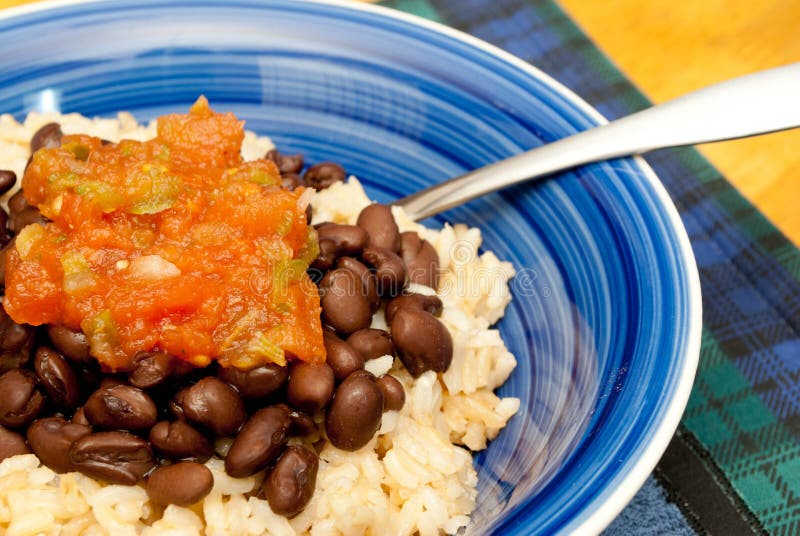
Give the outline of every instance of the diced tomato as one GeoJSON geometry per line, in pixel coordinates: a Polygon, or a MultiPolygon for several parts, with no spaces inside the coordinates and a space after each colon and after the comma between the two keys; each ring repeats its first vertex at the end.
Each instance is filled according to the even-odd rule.
{"type": "Polygon", "coordinates": [[[160,117],[157,122],[158,138],[171,149],[176,150],[175,157],[188,165],[223,169],[237,165],[240,161],[240,149],[244,135],[243,122],[238,120],[232,113],[217,114],[212,111],[205,97],[201,97],[192,107],[188,114],[172,114],[160,117]]]}
{"type": "Polygon", "coordinates": [[[231,114],[215,114],[202,96],[188,113],[159,117],[157,138],[144,142],[125,140],[111,145],[89,136],[63,136],[62,147],[37,151],[22,181],[26,198],[53,221],[20,234],[8,255],[4,307],[15,321],[33,324],[54,323],[85,330],[95,356],[108,370],[126,370],[137,351],[158,349],[200,366],[217,359],[224,365],[255,365],[292,359],[324,361],[318,290],[304,272],[317,250],[316,233],[307,225],[302,187],[294,191],[283,190],[277,166],[267,159],[243,163],[240,153],[244,124],[231,114]]]}

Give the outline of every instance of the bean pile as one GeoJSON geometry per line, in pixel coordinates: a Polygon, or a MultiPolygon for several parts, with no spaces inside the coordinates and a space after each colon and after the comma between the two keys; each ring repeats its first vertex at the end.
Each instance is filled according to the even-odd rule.
{"type": "MultiPolygon", "coordinates": [[[[362,210],[356,225],[317,224],[320,253],[309,272],[319,286],[327,363],[292,362],[287,368],[271,364],[245,371],[213,365],[200,369],[159,351],[138,352],[127,374],[105,374],[90,354],[85,334],[56,324],[38,327],[15,323],[0,307],[0,460],[18,454],[35,453],[43,464],[60,473],[76,471],[110,483],[133,485],[144,480],[148,495],[155,504],[188,506],[200,500],[212,490],[213,476],[203,463],[215,454],[216,441],[224,438],[225,471],[233,477],[246,477],[267,469],[263,483],[255,493],[268,501],[273,511],[291,518],[302,510],[313,495],[323,434],[335,447],[354,451],[366,445],[380,427],[383,411],[402,409],[406,397],[401,383],[389,374],[377,378],[365,369],[365,362],[386,355],[398,356],[412,375],[447,369],[452,358],[452,339],[438,317],[443,307],[438,297],[404,292],[409,281],[437,288],[438,258],[435,249],[415,233],[400,233],[389,208],[375,203],[362,210]],[[372,318],[382,306],[390,332],[370,328],[372,318]],[[306,438],[305,447],[291,438],[306,438]]],[[[304,169],[303,157],[271,151],[265,157],[278,165],[286,189],[306,185],[320,190],[346,178],[340,165],[326,162],[304,169]]],[[[5,282],[5,250],[14,246],[14,236],[27,224],[47,221],[35,207],[29,206],[20,191],[9,200],[9,211],[0,210],[0,286],[5,282]]],[[[41,128],[31,139],[31,151],[60,144],[60,125],[52,123],[41,128]]],[[[0,195],[9,191],[18,180],[13,172],[0,170],[0,195]]]]}

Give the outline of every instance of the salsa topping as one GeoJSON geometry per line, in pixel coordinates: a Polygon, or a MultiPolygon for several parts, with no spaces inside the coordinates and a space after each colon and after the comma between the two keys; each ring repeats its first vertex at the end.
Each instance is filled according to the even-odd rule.
{"type": "Polygon", "coordinates": [[[56,324],[84,331],[93,355],[108,371],[129,370],[138,351],[163,351],[199,367],[216,360],[222,365],[246,369],[270,363],[285,366],[287,357],[310,362],[325,361],[318,290],[305,272],[319,252],[316,231],[307,224],[306,211],[312,191],[299,187],[292,191],[282,188],[278,167],[269,159],[245,162],[240,155],[244,124],[231,113],[215,113],[202,96],[187,113],[159,117],[156,138],[144,142],[124,140],[112,145],[88,135],[64,135],[59,146],[36,151],[22,181],[26,201],[52,221],[25,226],[8,252],[4,307],[14,321],[33,325],[56,324]]]}

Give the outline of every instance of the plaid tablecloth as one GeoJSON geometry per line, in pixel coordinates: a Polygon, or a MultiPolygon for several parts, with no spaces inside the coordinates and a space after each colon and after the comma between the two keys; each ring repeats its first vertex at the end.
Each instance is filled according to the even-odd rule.
{"type": "MultiPolygon", "coordinates": [[[[650,480],[606,532],[610,534],[678,534],[707,533],[723,535],[755,533],[800,534],[800,282],[800,252],[748,202],[694,148],[659,151],[646,157],[674,199],[692,242],[700,272],[704,304],[704,332],[698,375],[682,424],[650,480]]],[[[383,4],[442,22],[492,43],[532,63],[576,92],[611,120],[646,107],[650,104],[552,0],[391,0],[383,4]]]]}

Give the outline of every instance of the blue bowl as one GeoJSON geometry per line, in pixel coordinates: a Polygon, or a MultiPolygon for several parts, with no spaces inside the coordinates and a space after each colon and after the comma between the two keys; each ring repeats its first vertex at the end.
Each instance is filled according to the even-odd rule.
{"type": "MultiPolygon", "coordinates": [[[[603,123],[604,119],[584,102],[538,70],[489,45],[439,25],[377,7],[329,2],[274,0],[192,1],[46,2],[1,12],[0,111],[20,118],[32,110],[47,108],[105,116],[127,109],[143,121],[187,106],[203,93],[217,109],[235,111],[253,130],[270,135],[281,149],[306,153],[308,161],[336,160],[362,179],[370,195],[385,202],[484,164],[603,123]]],[[[639,158],[585,166],[539,186],[521,186],[471,202],[427,223],[466,222],[483,230],[484,246],[520,270],[512,285],[513,300],[498,328],[520,364],[500,394],[521,397],[521,410],[487,450],[474,457],[479,476],[479,501],[468,533],[533,534],[600,532],[624,506],[650,473],[675,430],[689,394],[698,357],[701,324],[699,282],[689,243],[675,208],[650,168],[639,158]]]]}

